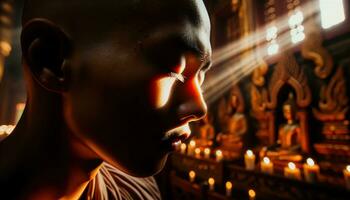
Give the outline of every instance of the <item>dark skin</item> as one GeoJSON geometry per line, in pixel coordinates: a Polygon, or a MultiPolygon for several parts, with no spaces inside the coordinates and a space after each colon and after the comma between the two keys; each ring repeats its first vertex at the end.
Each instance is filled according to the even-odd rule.
{"type": "Polygon", "coordinates": [[[162,169],[174,142],[187,138],[189,133],[177,132],[170,138],[165,138],[166,133],[177,128],[188,126],[189,122],[201,119],[206,113],[206,107],[200,87],[204,79],[204,75],[210,65],[211,49],[209,40],[210,36],[210,22],[203,2],[196,0],[182,0],[114,1],[110,0],[86,1],[51,0],[44,2],[40,0],[29,0],[24,10],[22,38],[23,64],[28,91],[27,105],[24,114],[13,133],[0,144],[0,181],[3,197],[10,196],[16,199],[78,199],[85,189],[89,181],[93,179],[104,160],[117,168],[131,175],[143,177],[154,175],[162,169]],[[9,189],[15,189],[15,194],[9,189]]]}

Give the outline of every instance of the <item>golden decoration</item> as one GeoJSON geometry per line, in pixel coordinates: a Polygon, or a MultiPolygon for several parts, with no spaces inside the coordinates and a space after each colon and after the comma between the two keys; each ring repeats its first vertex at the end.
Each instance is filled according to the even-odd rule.
{"type": "Polygon", "coordinates": [[[313,109],[313,112],[316,118],[322,121],[337,120],[345,120],[347,112],[349,108],[348,104],[349,100],[346,93],[346,84],[344,76],[344,71],[342,66],[339,66],[336,72],[331,79],[327,85],[322,86],[320,93],[319,109],[313,109]]]}
{"type": "Polygon", "coordinates": [[[306,38],[302,45],[301,52],[302,56],[306,59],[312,60],[314,62],[315,66],[314,72],[319,78],[324,79],[328,77],[332,71],[334,67],[333,59],[331,55],[329,53],[327,49],[322,46],[323,38],[321,34],[321,31],[318,25],[317,26],[313,20],[309,20],[309,22],[304,26],[309,28],[306,29],[306,38]]]}
{"type": "MultiPolygon", "coordinates": [[[[266,105],[269,109],[275,109],[277,106],[277,97],[280,90],[285,84],[289,84],[296,92],[296,103],[300,108],[304,108],[308,106],[311,102],[312,95],[310,89],[308,85],[307,77],[302,69],[298,64],[293,54],[288,53],[281,56],[280,62],[276,65],[269,84],[269,96],[264,96],[267,100],[266,105]]],[[[267,93],[264,95],[268,95],[267,93]]]]}

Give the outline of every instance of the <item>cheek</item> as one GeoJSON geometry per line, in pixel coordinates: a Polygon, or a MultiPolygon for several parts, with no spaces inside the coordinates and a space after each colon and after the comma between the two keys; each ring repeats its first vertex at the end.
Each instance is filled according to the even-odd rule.
{"type": "Polygon", "coordinates": [[[203,94],[201,87],[201,83],[199,79],[195,77],[193,78],[192,78],[190,86],[190,92],[193,93],[194,97],[197,98],[202,98],[202,94],[203,94]]]}
{"type": "Polygon", "coordinates": [[[150,88],[150,101],[152,106],[157,109],[164,107],[168,102],[170,98],[174,84],[175,84],[175,78],[169,77],[159,77],[161,78],[157,78],[151,81],[150,88]]]}

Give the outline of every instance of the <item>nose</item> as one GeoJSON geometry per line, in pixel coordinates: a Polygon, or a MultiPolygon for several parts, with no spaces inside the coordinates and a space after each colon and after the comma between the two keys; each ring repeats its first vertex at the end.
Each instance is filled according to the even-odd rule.
{"type": "Polygon", "coordinates": [[[177,113],[180,120],[187,123],[192,121],[196,121],[202,118],[206,115],[207,111],[207,106],[204,100],[200,86],[197,79],[193,77],[193,79],[186,81],[186,83],[182,85],[178,94],[180,94],[179,98],[179,104],[177,109],[177,113]]]}

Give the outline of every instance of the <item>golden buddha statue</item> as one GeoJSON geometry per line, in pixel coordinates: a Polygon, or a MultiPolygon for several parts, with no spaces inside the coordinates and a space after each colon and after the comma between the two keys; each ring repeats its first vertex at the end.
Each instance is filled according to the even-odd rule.
{"type": "Polygon", "coordinates": [[[199,132],[199,138],[198,136],[195,140],[197,145],[201,147],[207,147],[212,146],[214,137],[215,137],[215,132],[214,128],[210,122],[209,117],[207,114],[200,122],[198,130],[199,132]]]}
{"type": "Polygon", "coordinates": [[[241,150],[243,145],[242,138],[245,133],[246,133],[247,129],[247,124],[245,115],[242,112],[242,107],[241,105],[239,110],[239,103],[240,103],[236,94],[231,94],[231,96],[229,104],[230,106],[228,110],[228,115],[226,123],[226,131],[222,133],[219,133],[216,139],[226,157],[235,157],[233,156],[239,154],[241,150]]]}
{"type": "Polygon", "coordinates": [[[303,157],[299,154],[301,147],[300,143],[301,141],[301,129],[299,124],[296,119],[296,106],[293,95],[291,92],[287,101],[283,105],[283,116],[287,122],[279,127],[277,144],[263,150],[265,155],[265,152],[268,157],[274,159],[294,161],[300,161],[303,157]]]}

